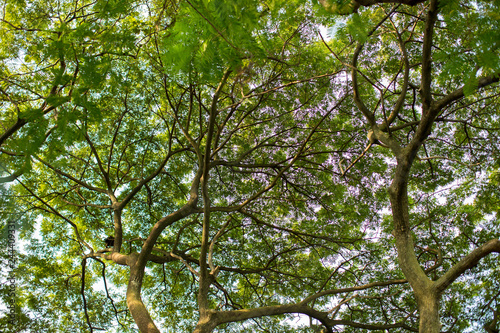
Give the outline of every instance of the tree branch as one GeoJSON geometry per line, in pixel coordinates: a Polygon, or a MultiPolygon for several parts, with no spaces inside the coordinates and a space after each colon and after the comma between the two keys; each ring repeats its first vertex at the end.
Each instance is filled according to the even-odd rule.
{"type": "Polygon", "coordinates": [[[436,281],[434,287],[438,292],[442,292],[461,275],[468,269],[472,268],[478,264],[481,259],[493,252],[500,253],[500,239],[493,239],[478,248],[474,250],[468,255],[461,260],[450,269],[441,277],[436,281]]]}
{"type": "Polygon", "coordinates": [[[432,49],[434,25],[437,19],[438,5],[438,0],[431,0],[425,23],[422,56],[421,81],[421,90],[423,113],[424,115],[428,113],[431,107],[432,99],[432,92],[431,88],[432,78],[432,49]]]}

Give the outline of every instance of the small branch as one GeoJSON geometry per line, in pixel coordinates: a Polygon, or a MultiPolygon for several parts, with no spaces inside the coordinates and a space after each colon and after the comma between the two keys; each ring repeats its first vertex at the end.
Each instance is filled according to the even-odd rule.
{"type": "Polygon", "coordinates": [[[111,297],[109,293],[107,284],[105,272],[106,272],[106,266],[104,262],[97,258],[92,258],[101,264],[102,266],[102,273],[103,281],[106,293],[107,298],[110,299],[113,309],[114,309],[116,321],[124,328],[126,327],[120,322],[120,321],[118,317],[118,311],[115,305],[114,301],[111,297]]]}
{"type": "Polygon", "coordinates": [[[417,156],[417,160],[421,161],[425,161],[437,159],[447,160],[455,162],[468,167],[471,167],[480,165],[480,163],[468,164],[456,159],[448,158],[444,156],[440,156],[436,155],[437,156],[431,156],[423,158],[418,158],[417,156]]]}
{"type": "MultiPolygon", "coordinates": [[[[371,147],[373,144],[374,143],[369,143],[368,145],[360,155],[344,170],[343,171],[341,167],[342,175],[344,177],[348,170],[354,166],[366,153],[371,147]]],[[[340,164],[339,165],[340,167],[340,164]]]]}
{"type": "Polygon", "coordinates": [[[40,162],[58,174],[65,177],[82,186],[88,189],[88,190],[95,191],[101,193],[107,194],[109,192],[104,189],[96,187],[95,187],[68,174],[56,168],[47,162],[36,156],[33,156],[34,159],[40,162]]]}
{"type": "Polygon", "coordinates": [[[426,18],[424,32],[424,37],[422,49],[422,57],[421,80],[421,92],[423,108],[423,114],[428,113],[431,107],[432,99],[432,92],[431,88],[432,78],[432,43],[434,32],[434,26],[437,19],[438,5],[438,0],[430,0],[430,7],[426,18]]]}
{"type": "Polygon", "coordinates": [[[231,216],[227,221],[217,233],[214,237],[211,243],[209,248],[208,261],[209,266],[212,272],[214,272],[216,269],[214,265],[213,264],[213,254],[214,246],[218,238],[224,231],[229,224],[231,220],[231,216]]]}
{"type": "Polygon", "coordinates": [[[414,6],[420,3],[425,2],[425,0],[355,0],[353,1],[359,4],[359,5],[367,7],[368,6],[385,3],[394,3],[407,5],[412,6],[414,6]]]}
{"type": "Polygon", "coordinates": [[[95,158],[96,158],[97,164],[100,170],[104,180],[107,186],[107,192],[106,192],[110,197],[113,202],[113,200],[114,196],[110,179],[109,174],[104,168],[102,161],[95,146],[89,136],[87,132],[86,133],[85,131],[84,136],[95,158]]]}
{"type": "Polygon", "coordinates": [[[409,82],[409,74],[410,66],[407,52],[405,44],[402,39],[401,35],[397,29],[396,25],[390,20],[395,30],[400,47],[403,57],[404,70],[402,90],[391,113],[388,118],[385,119],[385,123],[381,128],[382,132],[386,129],[390,130],[390,126],[394,120],[395,120],[401,109],[404,104],[405,99],[408,88],[409,82]]]}
{"type": "Polygon", "coordinates": [[[170,256],[171,256],[176,259],[180,260],[189,270],[189,271],[195,275],[199,278],[200,278],[200,273],[196,271],[196,270],[189,265],[189,263],[180,256],[177,255],[172,252],[170,252],[170,256]]]}
{"type": "Polygon", "coordinates": [[[351,287],[336,289],[327,290],[317,293],[306,298],[298,304],[307,304],[321,297],[329,295],[334,295],[342,293],[350,292],[369,289],[375,287],[382,287],[392,285],[401,284],[405,284],[409,282],[405,279],[400,279],[396,280],[392,280],[379,282],[375,282],[359,286],[351,287]]]}
{"type": "MultiPolygon", "coordinates": [[[[376,126],[376,120],[373,112],[370,111],[362,100],[359,92],[358,73],[357,64],[359,56],[364,46],[364,43],[359,43],[356,48],[353,55],[353,59],[350,68],[351,66],[352,71],[351,71],[353,91],[353,98],[355,103],[367,120],[370,126],[371,127],[376,126]]],[[[390,16],[394,13],[398,6],[396,6],[368,33],[367,37],[371,36],[390,16]]]]}
{"type": "Polygon", "coordinates": [[[217,33],[219,35],[234,49],[238,51],[239,51],[239,49],[225,37],[209,19],[195,7],[193,5],[191,2],[186,0],[187,3],[211,26],[217,33]]]}
{"type": "Polygon", "coordinates": [[[328,311],[329,314],[336,313],[337,313],[341,306],[345,304],[358,297],[360,295],[356,294],[342,301],[337,305],[328,311]]]}
{"type": "MultiPolygon", "coordinates": [[[[462,87],[447,95],[439,100],[437,100],[433,106],[433,109],[439,111],[443,109],[450,104],[464,97],[465,93],[464,92],[464,87],[462,87]]],[[[477,89],[479,89],[500,81],[500,74],[497,74],[489,76],[482,77],[478,79],[477,89]]]]}
{"type": "Polygon", "coordinates": [[[85,314],[87,324],[89,327],[91,333],[93,332],[93,328],[91,323],[90,320],[88,312],[86,299],[85,294],[85,282],[86,262],[87,258],[83,258],[81,264],[82,268],[81,281],[81,293],[83,301],[84,312],[85,314]]]}

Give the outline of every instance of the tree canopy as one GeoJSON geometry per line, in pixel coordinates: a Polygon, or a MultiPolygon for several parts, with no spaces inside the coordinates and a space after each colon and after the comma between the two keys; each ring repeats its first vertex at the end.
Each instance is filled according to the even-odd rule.
{"type": "Polygon", "coordinates": [[[0,330],[8,332],[415,332],[497,332],[500,328],[499,210],[500,206],[500,0],[491,0],[319,0],[235,0],[2,0],[0,8],[0,157],[2,252],[2,277],[0,330]],[[13,300],[7,282],[9,224],[16,223],[15,322],[4,306],[13,300]]]}

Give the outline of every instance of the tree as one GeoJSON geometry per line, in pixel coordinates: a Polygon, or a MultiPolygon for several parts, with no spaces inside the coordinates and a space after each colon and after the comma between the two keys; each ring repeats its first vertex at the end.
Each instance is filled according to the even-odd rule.
{"type": "MultiPolygon", "coordinates": [[[[2,132],[0,142],[4,188],[2,211],[5,222],[15,220],[19,226],[15,328],[3,316],[0,323],[5,330],[30,331],[210,332],[217,331],[317,331],[318,323],[324,331],[455,332],[482,327],[487,331],[497,330],[499,272],[498,167],[500,37],[499,1],[375,1],[371,2],[243,1],[4,1],[2,8],[2,132]],[[294,324],[293,314],[310,316],[310,325],[294,324]]],[[[4,287],[1,297],[5,305],[9,297],[4,287]]]]}

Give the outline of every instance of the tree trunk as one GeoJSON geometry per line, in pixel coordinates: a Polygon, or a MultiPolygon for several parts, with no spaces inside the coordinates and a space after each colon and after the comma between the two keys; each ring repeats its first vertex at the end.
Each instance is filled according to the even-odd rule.
{"type": "Polygon", "coordinates": [[[440,295],[432,290],[428,290],[430,291],[426,291],[424,295],[419,295],[416,293],[420,318],[419,325],[419,333],[439,333],[441,330],[441,325],[439,313],[439,303],[440,295]]]}
{"type": "Polygon", "coordinates": [[[141,333],[160,333],[144,304],[142,301],[140,293],[140,286],[136,281],[135,275],[131,274],[127,291],[126,297],[127,301],[127,305],[131,314],[141,333]]]}
{"type": "Polygon", "coordinates": [[[418,304],[418,309],[420,317],[419,333],[439,333],[441,328],[439,313],[439,307],[440,293],[436,288],[436,283],[429,279],[420,265],[414,251],[414,244],[409,217],[409,205],[407,189],[407,182],[409,173],[413,159],[411,153],[398,159],[398,165],[395,176],[389,190],[392,212],[394,229],[393,233],[396,245],[400,267],[412,288],[418,304]]]}
{"type": "Polygon", "coordinates": [[[193,333],[211,333],[219,323],[217,321],[217,312],[212,310],[206,310],[200,313],[200,318],[197,325],[194,330],[193,333]]]}

